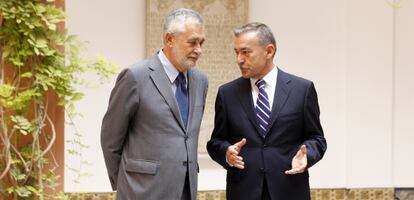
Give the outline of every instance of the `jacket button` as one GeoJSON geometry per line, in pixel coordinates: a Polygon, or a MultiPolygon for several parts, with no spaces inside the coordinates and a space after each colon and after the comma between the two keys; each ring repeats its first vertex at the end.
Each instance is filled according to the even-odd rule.
{"type": "Polygon", "coordinates": [[[188,136],[186,135],[185,134],[184,140],[187,141],[188,140],[188,136]]]}
{"type": "Polygon", "coordinates": [[[266,144],[262,144],[264,145],[262,146],[266,148],[268,146],[266,144]]]}

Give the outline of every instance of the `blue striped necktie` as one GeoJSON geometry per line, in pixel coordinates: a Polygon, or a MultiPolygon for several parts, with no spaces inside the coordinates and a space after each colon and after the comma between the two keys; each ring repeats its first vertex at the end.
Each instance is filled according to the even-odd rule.
{"type": "Polygon", "coordinates": [[[180,110],[182,121],[184,122],[184,126],[187,127],[188,115],[188,109],[189,111],[188,104],[188,93],[186,85],[186,81],[185,77],[183,73],[179,73],[175,81],[175,83],[177,87],[175,94],[176,99],[180,110]]]}
{"type": "Polygon", "coordinates": [[[269,99],[265,89],[266,82],[264,80],[260,79],[255,83],[259,90],[259,92],[256,104],[256,115],[258,119],[259,125],[262,132],[263,137],[265,136],[270,120],[270,116],[271,112],[269,104],[269,99]]]}

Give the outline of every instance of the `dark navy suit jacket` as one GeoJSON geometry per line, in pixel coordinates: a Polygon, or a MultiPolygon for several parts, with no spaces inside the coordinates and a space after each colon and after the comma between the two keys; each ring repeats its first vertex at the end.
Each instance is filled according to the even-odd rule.
{"type": "Polygon", "coordinates": [[[221,86],[218,91],[215,107],[215,126],[210,140],[207,144],[207,149],[210,156],[227,170],[227,200],[261,200],[264,178],[266,178],[269,193],[272,199],[281,200],[310,200],[309,178],[308,171],[294,175],[286,175],[285,171],[291,169],[291,161],[303,143],[307,146],[308,169],[322,158],[326,150],[327,146],[319,118],[320,114],[316,92],[312,82],[284,72],[278,69],[278,76],[272,109],[271,120],[266,137],[261,136],[252,98],[250,80],[242,77],[221,86]],[[243,138],[247,138],[247,144],[239,151],[245,162],[245,168],[241,170],[234,167],[230,167],[226,161],[225,154],[228,147],[243,138]]]}

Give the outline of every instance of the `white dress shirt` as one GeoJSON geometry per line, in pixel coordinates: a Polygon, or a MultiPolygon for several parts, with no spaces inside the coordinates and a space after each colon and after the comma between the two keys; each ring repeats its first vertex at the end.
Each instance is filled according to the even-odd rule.
{"type": "MultiPolygon", "coordinates": [[[[175,83],[174,82],[179,74],[180,73],[175,67],[168,59],[163,52],[162,48],[158,53],[158,58],[159,58],[168,77],[170,81],[171,87],[174,94],[175,94],[177,87],[175,83]]],[[[187,72],[186,72],[182,74],[184,74],[186,81],[186,86],[187,88],[188,84],[187,72]]]]}
{"type": "MultiPolygon", "coordinates": [[[[268,96],[269,100],[270,111],[271,110],[272,110],[273,103],[277,80],[278,69],[274,66],[272,70],[262,78],[265,82],[266,83],[265,88],[265,90],[268,96]]],[[[259,91],[259,90],[255,83],[259,79],[250,78],[250,80],[252,91],[252,96],[254,104],[255,108],[256,106],[256,102],[258,97],[259,91]]]]}

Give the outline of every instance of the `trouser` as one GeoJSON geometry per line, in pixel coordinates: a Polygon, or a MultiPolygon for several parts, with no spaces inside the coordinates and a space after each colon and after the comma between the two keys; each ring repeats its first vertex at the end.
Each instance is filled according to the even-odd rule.
{"type": "Polygon", "coordinates": [[[270,194],[268,188],[266,178],[265,176],[264,179],[262,194],[262,200],[271,200],[270,194]]]}
{"type": "Polygon", "coordinates": [[[182,196],[181,200],[191,200],[191,194],[189,180],[189,171],[187,167],[187,171],[184,185],[183,189],[182,196]]]}

